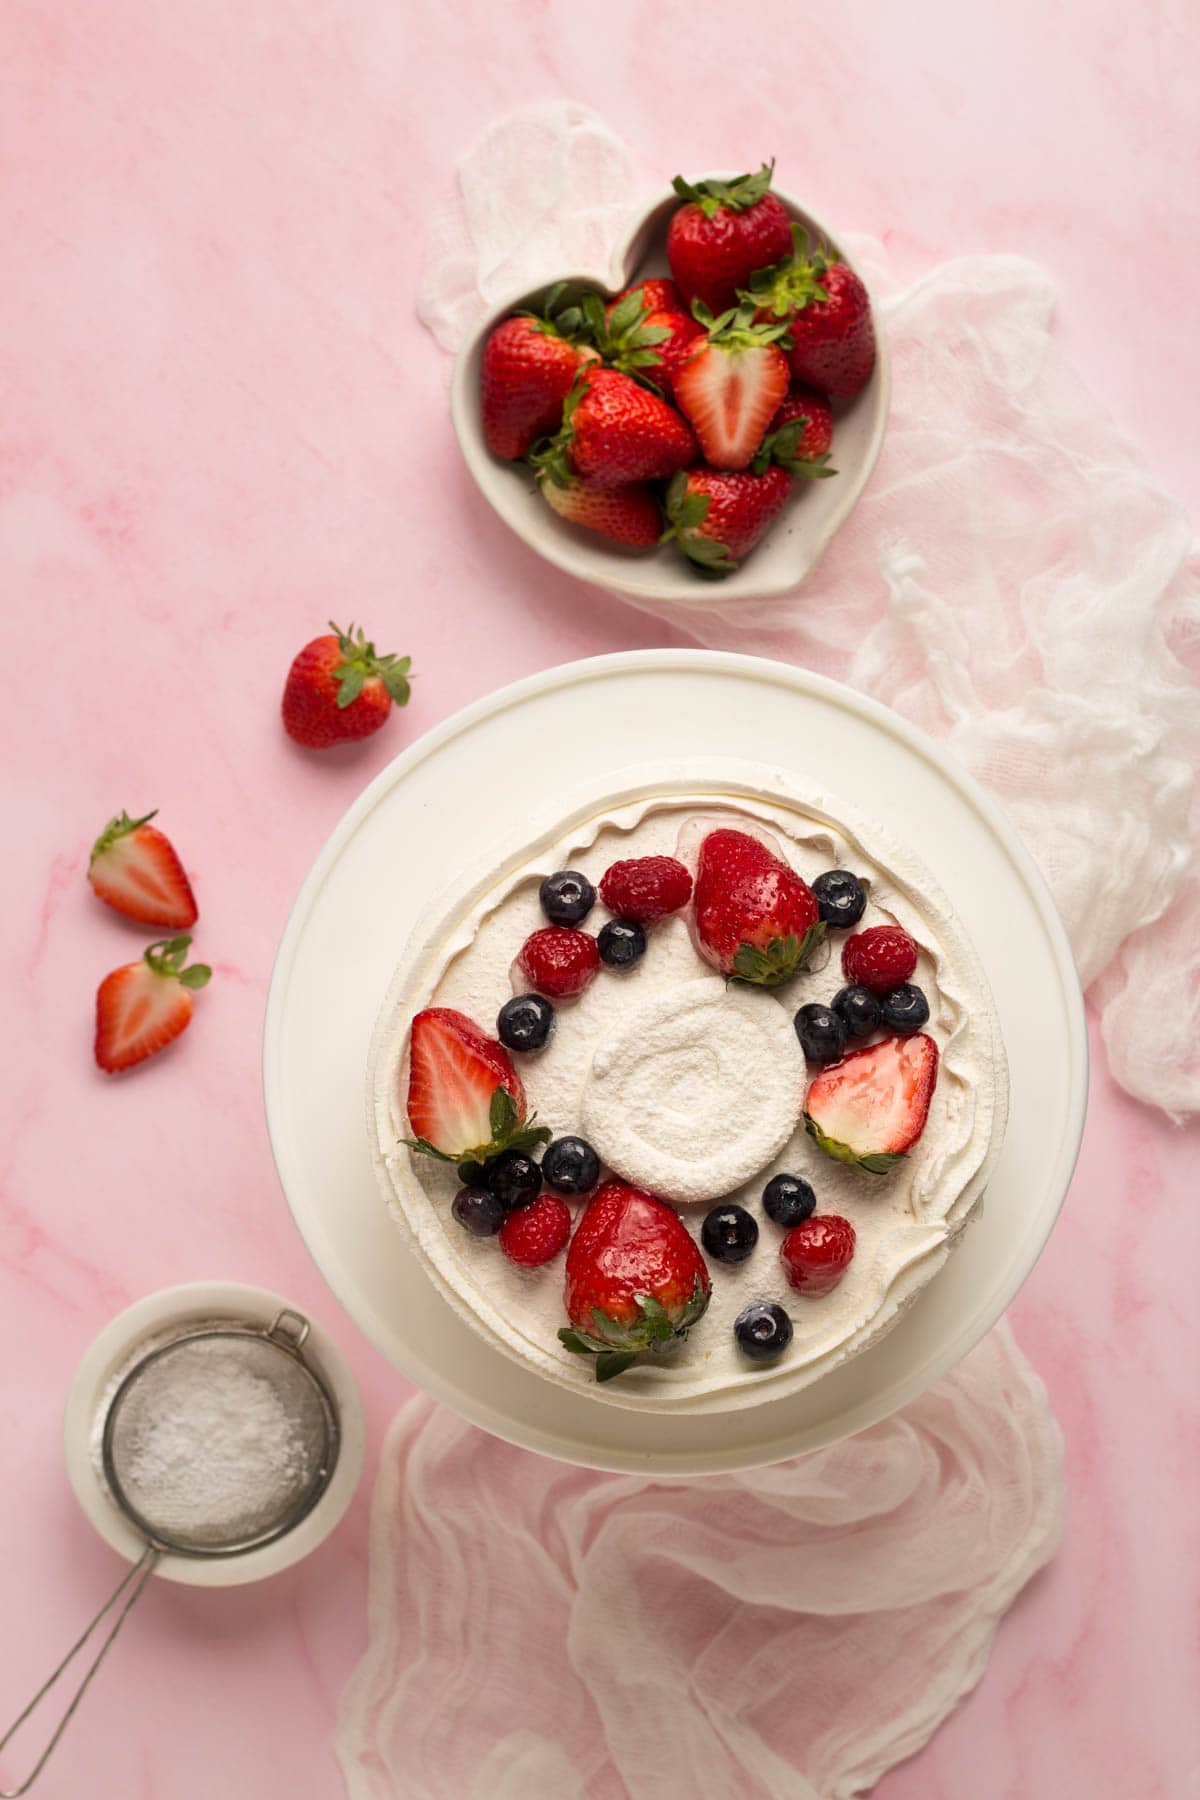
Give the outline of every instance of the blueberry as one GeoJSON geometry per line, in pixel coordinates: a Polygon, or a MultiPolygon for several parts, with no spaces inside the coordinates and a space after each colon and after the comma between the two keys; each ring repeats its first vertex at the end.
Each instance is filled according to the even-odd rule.
{"type": "Polygon", "coordinates": [[[500,1201],[506,1211],[513,1211],[527,1204],[538,1194],[542,1185],[542,1173],[537,1163],[525,1153],[517,1150],[506,1150],[487,1163],[484,1178],[489,1189],[500,1201]]]}
{"type": "Polygon", "coordinates": [[[549,1187],[562,1194],[579,1195],[590,1192],[599,1181],[600,1163],[596,1151],[582,1138],[575,1136],[564,1136],[550,1143],[545,1150],[541,1167],[542,1178],[549,1187]]]}
{"type": "Polygon", "coordinates": [[[848,1037],[854,1039],[866,1039],[879,1027],[881,1015],[879,998],[864,986],[852,984],[841,988],[832,1000],[832,1009],[843,1019],[848,1037]]]}
{"type": "Polygon", "coordinates": [[[738,1316],[734,1324],[734,1335],[739,1348],[745,1356],[756,1361],[772,1359],[784,1351],[792,1341],[793,1327],[788,1313],[776,1303],[760,1302],[746,1307],[738,1316]]]}
{"type": "Polygon", "coordinates": [[[563,925],[577,925],[587,916],[595,903],[596,895],[593,885],[583,874],[572,870],[562,870],[547,876],[540,885],[539,898],[543,912],[552,923],[563,925]]]}
{"type": "Polygon", "coordinates": [[[758,1226],[753,1217],[743,1208],[735,1204],[724,1204],[712,1209],[706,1216],[702,1224],[701,1237],[704,1249],[717,1261],[727,1263],[741,1263],[752,1253],[758,1238],[758,1226]]]}
{"type": "Polygon", "coordinates": [[[929,1006],[923,991],[913,984],[903,984],[886,995],[881,1002],[881,1017],[883,1025],[889,1030],[901,1034],[910,1034],[920,1029],[929,1020],[929,1006]]]}
{"type": "Polygon", "coordinates": [[[646,950],[646,937],[643,928],[635,922],[624,919],[614,919],[604,926],[598,935],[598,950],[601,960],[609,967],[619,969],[631,967],[641,959],[646,950]]]}
{"type": "Polygon", "coordinates": [[[464,1187],[456,1194],[451,1210],[456,1222],[474,1236],[481,1237],[493,1235],[499,1231],[504,1219],[506,1209],[495,1193],[481,1187],[464,1187]]]}
{"type": "Polygon", "coordinates": [[[540,1051],[545,1047],[554,1031],[556,1020],[555,1009],[549,1000],[538,994],[530,993],[511,998],[500,1010],[497,1021],[497,1034],[502,1044],[511,1050],[529,1053],[540,1051]]]}
{"type": "Polygon", "coordinates": [[[782,1173],[769,1180],[764,1189],[762,1199],[764,1211],[771,1220],[782,1227],[789,1229],[801,1223],[811,1216],[816,1206],[816,1195],[810,1183],[803,1178],[787,1173],[782,1173]]]}
{"type": "Polygon", "coordinates": [[[838,1062],[844,1053],[848,1034],[845,1023],[839,1013],[824,1005],[811,1003],[801,1007],[795,1016],[794,1024],[797,1037],[808,1061],[824,1065],[838,1062]]]}
{"type": "Polygon", "coordinates": [[[836,869],[820,874],[812,884],[812,890],[818,902],[821,918],[829,928],[840,929],[852,927],[862,918],[866,905],[867,897],[864,887],[858,878],[847,870],[836,869]]]}

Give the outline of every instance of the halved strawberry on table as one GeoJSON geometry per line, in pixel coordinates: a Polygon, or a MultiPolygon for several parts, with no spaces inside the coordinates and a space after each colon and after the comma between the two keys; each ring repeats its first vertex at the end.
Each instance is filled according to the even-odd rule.
{"type": "Polygon", "coordinates": [[[804,228],[794,225],[791,252],[773,268],[758,270],[741,289],[741,299],[754,305],[759,320],[785,323],[791,342],[789,361],[795,379],[833,397],[851,398],[863,389],[873,370],[876,357],[876,341],[869,297],[860,277],[828,245],[811,247],[804,228]]]}
{"type": "Polygon", "coordinates": [[[754,273],[787,257],[791,248],[790,219],[783,205],[770,188],[774,165],[771,161],[752,174],[689,183],[681,176],[675,176],[672,187],[684,204],[672,215],[667,234],[667,258],[680,293],[687,306],[699,298],[715,313],[736,304],[738,292],[754,273]]]}
{"type": "Polygon", "coordinates": [[[411,1024],[407,1115],[415,1137],[403,1140],[411,1150],[457,1165],[465,1182],[478,1178],[482,1165],[505,1150],[527,1150],[550,1139],[551,1133],[528,1118],[525,1089],[505,1049],[465,1014],[449,1008],[427,1008],[415,1016],[411,1024]]]}
{"type": "Polygon", "coordinates": [[[687,423],[669,404],[624,373],[597,365],[582,371],[563,404],[561,427],[551,441],[534,451],[529,460],[537,473],[565,487],[576,477],[599,486],[615,487],[668,478],[695,458],[697,444],[687,423]]]}
{"type": "Polygon", "coordinates": [[[585,341],[587,328],[578,305],[567,303],[566,284],[559,283],[545,295],[538,310],[521,313],[500,323],[490,334],[483,348],[480,379],[483,429],[486,443],[493,454],[509,461],[524,458],[539,439],[555,431],[560,423],[563,403],[583,363],[596,358],[596,351],[585,341]]]}
{"type": "Polygon", "coordinates": [[[766,988],[776,987],[802,970],[826,932],[815,895],[804,880],[763,842],[746,832],[722,827],[707,834],[700,846],[693,901],[693,936],[700,955],[726,976],[766,988]]]}
{"type": "Polygon", "coordinates": [[[665,1200],[619,1181],[609,1181],[598,1190],[582,1214],[568,1249],[564,1298],[570,1325],[559,1330],[559,1339],[570,1352],[596,1356],[595,1379],[603,1382],[620,1374],[644,1351],[662,1350],[682,1340],[708,1307],[711,1283],[703,1256],[674,1209],[665,1200]]]}
{"type": "Polygon", "coordinates": [[[911,1036],[895,1036],[851,1053],[816,1076],[807,1090],[804,1112],[806,1128],[821,1149],[836,1160],[881,1175],[900,1163],[919,1139],[925,1127],[938,1072],[939,1054],[934,1041],[924,1033],[911,1036]]]}
{"type": "Polygon", "coordinates": [[[198,913],[191,885],[173,845],[161,830],[149,823],[157,816],[156,810],[135,819],[124,812],[111,819],[92,847],[87,877],[96,895],[116,911],[137,922],[183,931],[195,924],[198,913]]]}
{"type": "Polygon", "coordinates": [[[192,938],[187,934],[150,944],[140,960],[112,971],[101,983],[96,995],[95,1061],[107,1073],[117,1073],[133,1067],[165,1048],[187,1028],[193,1013],[193,992],[209,983],[212,968],[203,964],[185,965],[192,938]]]}
{"type": "Polygon", "coordinates": [[[786,323],[755,324],[753,306],[730,309],[715,317],[698,301],[695,314],[705,330],[674,377],[675,401],[693,428],[705,460],[714,468],[734,470],[747,468],[755,458],[771,422],[787,392],[790,378],[787,360],[778,340],[785,337],[786,323]]]}

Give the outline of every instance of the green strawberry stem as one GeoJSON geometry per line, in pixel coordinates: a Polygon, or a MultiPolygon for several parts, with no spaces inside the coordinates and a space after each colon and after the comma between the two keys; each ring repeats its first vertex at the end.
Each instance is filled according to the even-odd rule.
{"type": "Polygon", "coordinates": [[[707,517],[711,504],[711,495],[689,491],[687,471],[679,471],[671,480],[667,490],[666,503],[668,526],[660,536],[659,543],[676,541],[698,574],[713,579],[718,579],[734,571],[737,566],[726,545],[719,539],[701,534],[699,528],[707,517]]]}
{"type": "Polygon", "coordinates": [[[206,986],[213,974],[210,965],[200,964],[184,967],[192,938],[185,934],[151,944],[144,952],[144,960],[155,974],[179,980],[182,986],[195,990],[206,986]]]}
{"type": "Polygon", "coordinates": [[[444,1152],[422,1137],[401,1139],[411,1151],[457,1167],[461,1178],[468,1186],[483,1178],[487,1165],[503,1152],[510,1150],[528,1151],[549,1141],[553,1134],[549,1127],[535,1125],[536,1113],[522,1122],[515,1102],[507,1089],[500,1085],[492,1093],[489,1110],[490,1141],[452,1154],[444,1152]]]}
{"type": "Polygon", "coordinates": [[[818,457],[806,457],[799,454],[799,443],[809,423],[808,417],[801,416],[784,424],[775,432],[765,437],[751,465],[752,473],[762,475],[771,463],[776,463],[794,477],[822,479],[834,476],[839,472],[830,466],[827,453],[818,457]]]}
{"type": "Polygon", "coordinates": [[[690,184],[680,175],[673,177],[672,188],[681,200],[698,205],[707,219],[712,219],[722,206],[736,212],[747,210],[764,198],[770,189],[774,166],[774,158],[753,174],[747,173],[736,176],[727,181],[712,179],[690,184]]]}
{"type": "Polygon", "coordinates": [[[356,634],[353,622],[347,632],[330,620],[329,627],[338,640],[342,661],[333,671],[333,679],[338,682],[337,706],[339,710],[347,708],[360,695],[367,679],[376,677],[380,679],[393,702],[403,707],[410,697],[411,657],[399,659],[393,655],[377,656],[374,644],[366,639],[360,627],[356,634]]]}
{"type": "Polygon", "coordinates": [[[828,290],[822,285],[822,278],[829,267],[841,259],[832,248],[820,244],[810,252],[807,231],[797,223],[792,224],[793,253],[791,257],[752,274],[746,288],[739,290],[739,299],[778,318],[790,320],[810,302],[829,300],[828,290]]]}
{"type": "Polygon", "coordinates": [[[807,967],[811,956],[824,939],[827,929],[825,921],[816,921],[801,937],[792,934],[772,939],[764,950],[745,942],[739,945],[734,957],[730,979],[766,988],[779,986],[807,967]]]}
{"type": "Polygon", "coordinates": [[[154,818],[158,809],[154,809],[150,812],[137,818],[131,818],[126,811],[111,819],[93,845],[89,859],[89,867],[117,841],[122,837],[133,832],[154,818]]]}
{"type": "Polygon", "coordinates": [[[635,1315],[627,1321],[618,1320],[599,1308],[592,1308],[592,1328],[590,1332],[576,1326],[561,1327],[557,1335],[564,1347],[573,1353],[598,1357],[594,1375],[599,1382],[611,1379],[630,1366],[640,1353],[664,1349],[686,1338],[689,1329],[704,1315],[711,1295],[697,1275],[692,1292],[676,1321],[653,1295],[634,1294],[635,1315]]]}

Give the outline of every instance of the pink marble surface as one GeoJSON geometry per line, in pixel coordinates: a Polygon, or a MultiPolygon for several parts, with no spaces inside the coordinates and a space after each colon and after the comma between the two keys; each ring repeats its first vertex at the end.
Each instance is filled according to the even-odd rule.
{"type": "MultiPolygon", "coordinates": [[[[647,170],[740,163],[773,150],[822,216],[883,236],[904,274],[963,248],[1026,250],[1059,277],[1062,337],[1170,487],[1197,499],[1194,410],[1187,394],[1200,292],[1194,164],[1195,41],[1175,0],[1132,11],[1109,0],[912,8],[762,4],[734,62],[721,48],[728,13],[708,1],[608,12],[603,33],[566,6],[427,8],[342,0],[318,9],[212,0],[92,6],[13,0],[0,13],[4,102],[0,583],[11,646],[0,732],[4,770],[3,991],[7,1039],[0,1187],[0,1323],[9,1477],[0,1488],[4,1558],[0,1712],[15,1710],[117,1570],[77,1513],[61,1467],[59,1411],[75,1362],[101,1323],[142,1292],[200,1276],[239,1278],[284,1289],[339,1336],[363,1384],[375,1449],[405,1386],[339,1312],[291,1227],[264,1137],[258,1067],[263,1002],[276,936],[308,862],[350,799],[399,747],[471,697],[528,672],[582,654],[674,641],[652,622],[539,566],[488,514],[460,468],[444,414],[445,369],[411,314],[428,212],[464,133],[512,104],[565,92],[594,105],[630,138],[647,170]],[[92,990],[141,940],[91,901],[82,876],[90,837],[114,808],[156,805],[194,873],[203,916],[197,943],[218,971],[189,1036],[157,1065],[110,1083],[90,1063],[92,990]],[[291,653],[329,615],[361,618],[421,673],[409,714],[372,744],[318,761],[291,748],[277,725],[278,688],[291,653]],[[1157,267],[1178,256],[1167,312],[1145,327],[1150,247],[1157,267]]],[[[1176,1800],[1196,1782],[1194,1417],[1197,1140],[1122,1097],[1099,1063],[1083,1157],[1060,1228],[1013,1310],[1018,1333],[1047,1381],[1067,1434],[1073,1517],[1063,1554],[1013,1609],[983,1685],[922,1756],[881,1783],[881,1800],[1176,1800]]],[[[156,1585],[40,1789],[47,1799],[339,1794],[331,1745],[336,1697],[364,1642],[366,1487],[325,1552],[255,1592],[207,1593],[156,1585]]]]}

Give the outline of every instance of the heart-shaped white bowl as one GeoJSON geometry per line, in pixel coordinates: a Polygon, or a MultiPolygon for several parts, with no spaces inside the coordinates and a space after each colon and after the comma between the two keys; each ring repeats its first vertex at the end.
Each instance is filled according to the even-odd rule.
{"type": "MultiPolygon", "coordinates": [[[[836,402],[832,461],[838,476],[827,481],[797,481],[788,504],[762,541],[733,574],[717,582],[697,575],[670,545],[653,552],[632,552],[560,519],[538,494],[526,465],[494,458],[484,441],[479,397],[482,347],[493,328],[518,308],[531,305],[555,277],[551,274],[539,288],[516,295],[484,320],[456,357],[451,390],[452,419],[466,463],[482,493],[503,521],[536,552],[567,573],[638,600],[702,608],[788,593],[806,579],[857,501],[878,458],[891,396],[888,343],[876,308],[877,361],[869,382],[851,402],[836,402]]],[[[669,191],[642,213],[607,271],[574,271],[565,279],[616,293],[636,279],[669,273],[665,251],[667,226],[679,200],[669,191]]],[[[793,198],[774,189],[791,217],[842,254],[828,229],[793,198]]]]}

